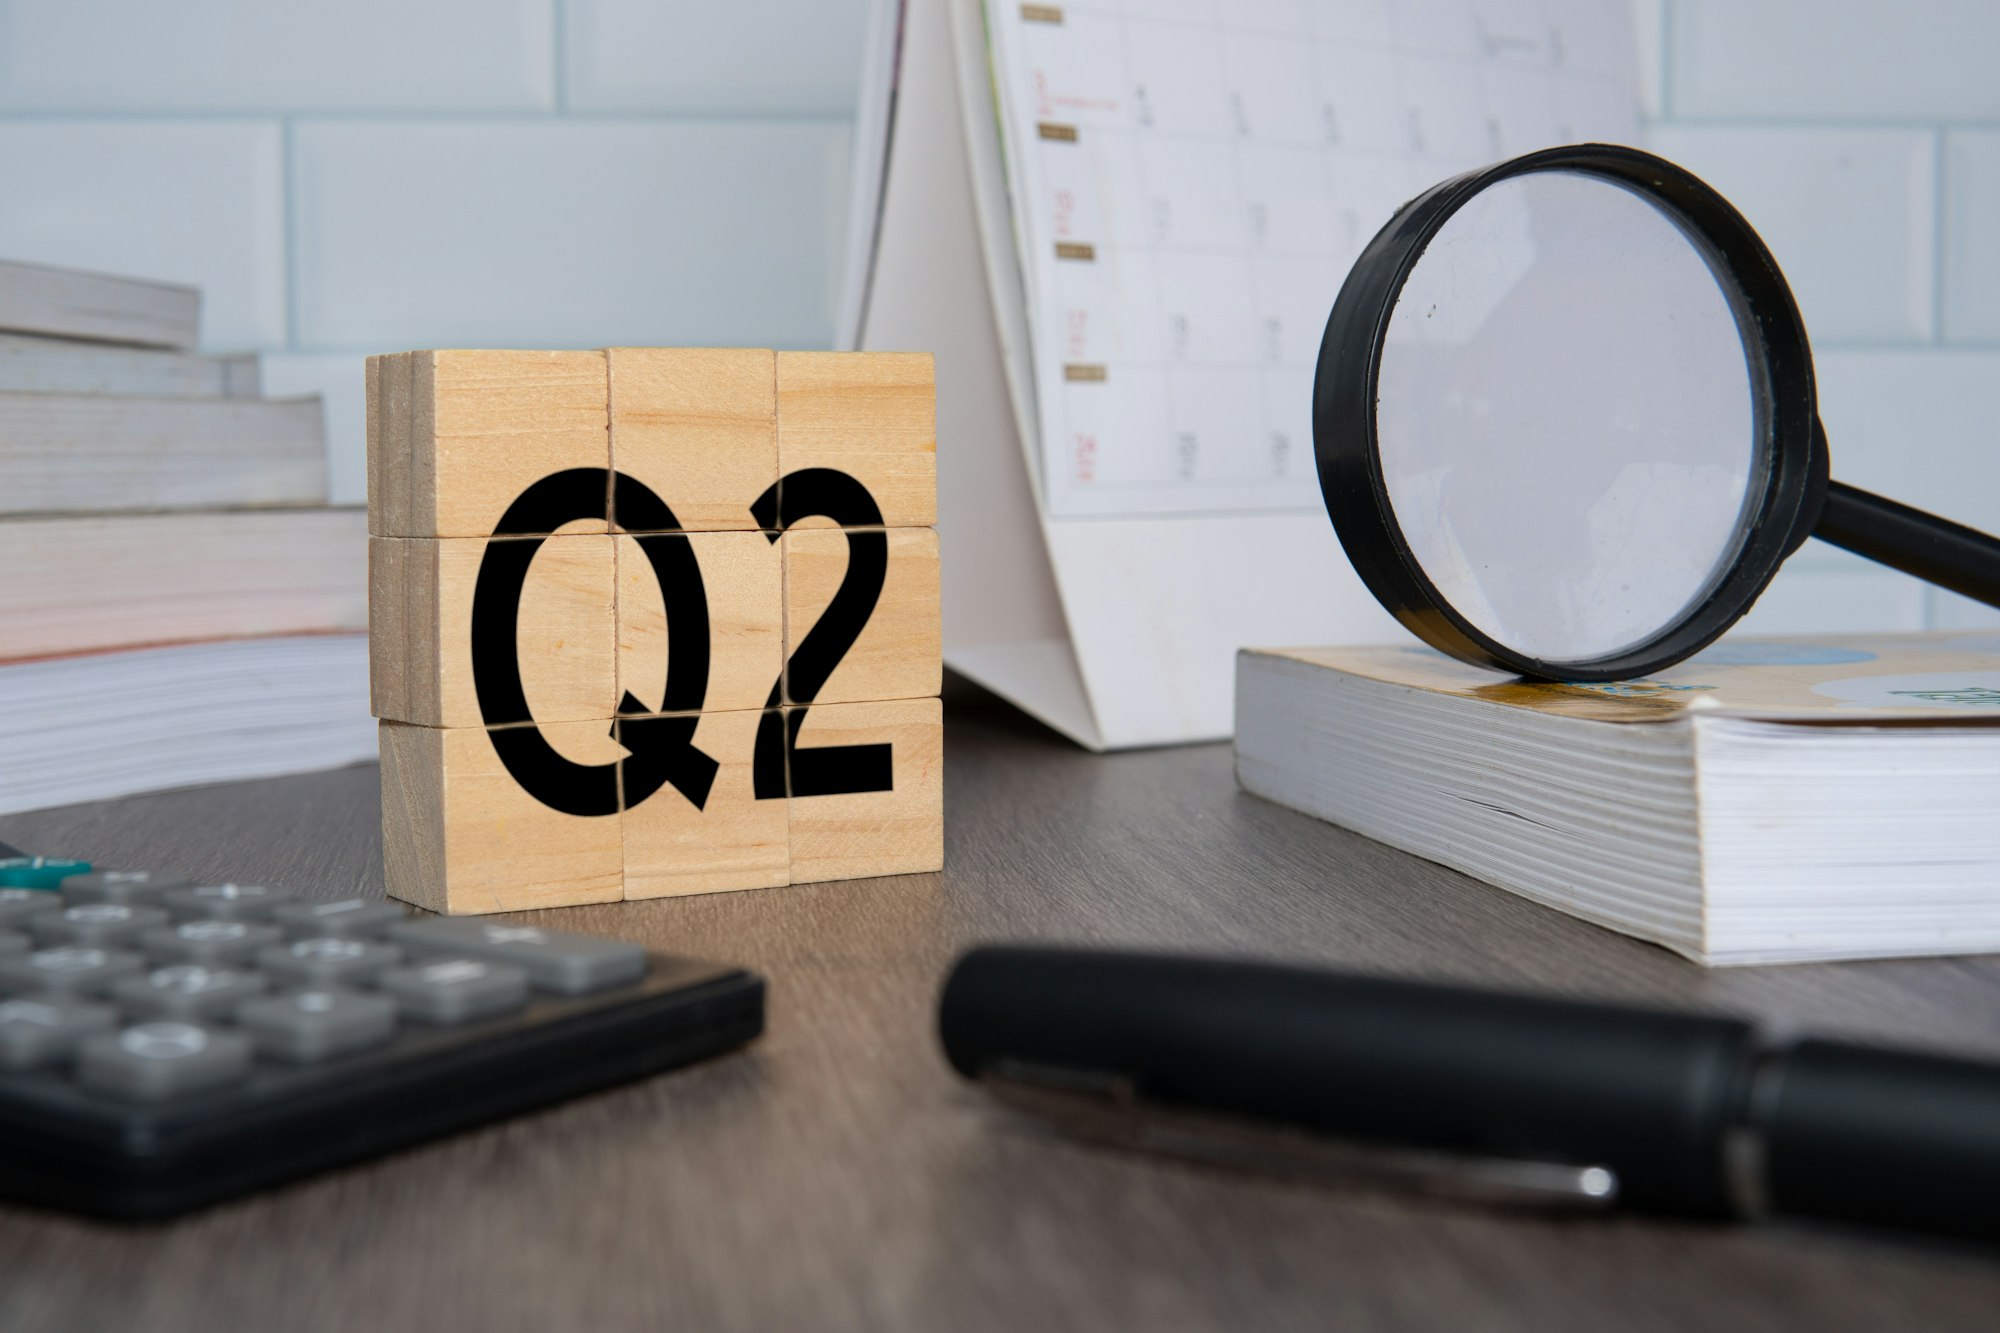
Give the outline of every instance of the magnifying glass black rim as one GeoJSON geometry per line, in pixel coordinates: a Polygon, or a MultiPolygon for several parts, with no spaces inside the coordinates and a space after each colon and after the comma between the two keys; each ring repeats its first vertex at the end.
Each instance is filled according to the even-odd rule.
{"type": "Polygon", "coordinates": [[[1586,144],[1541,150],[1444,181],[1404,206],[1369,243],[1353,266],[1329,318],[1317,363],[1313,416],[1316,459],[1326,508],[1352,565],[1383,606],[1426,643],[1463,661],[1545,679],[1588,682],[1643,676],[1664,669],[1702,649],[1747,612],[1816,517],[1807,512],[1815,461],[1816,401],[1809,344],[1789,286],[1756,231],[1724,198],[1694,175],[1660,157],[1621,146],[1586,144]],[[1700,243],[1738,317],[1758,398],[1758,427],[1768,468],[1750,481],[1763,492],[1747,499],[1746,534],[1731,566],[1673,623],[1649,639],[1612,655],[1583,661],[1549,661],[1515,651],[1472,625],[1446,601],[1421,568],[1396,522],[1380,464],[1376,392],[1385,337],[1402,287],[1432,238],[1462,205],[1499,180],[1548,170],[1594,174],[1633,189],[1662,208],[1700,243]]]}

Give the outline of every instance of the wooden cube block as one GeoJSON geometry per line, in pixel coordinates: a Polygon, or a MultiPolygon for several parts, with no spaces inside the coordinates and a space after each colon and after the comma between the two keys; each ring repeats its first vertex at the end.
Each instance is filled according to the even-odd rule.
{"type": "Polygon", "coordinates": [[[399,354],[376,361],[377,414],[370,440],[370,532],[381,537],[483,537],[493,534],[510,511],[519,532],[607,531],[608,477],[601,502],[592,502],[588,472],[607,473],[610,466],[606,359],[602,351],[487,351],[447,350],[399,354]],[[572,481],[557,504],[518,503],[532,484],[562,473],[572,481]]]}
{"type": "Polygon", "coordinates": [[[624,706],[623,712],[715,712],[762,708],[774,704],[783,662],[783,546],[761,531],[618,536],[618,699],[628,694],[640,707],[624,706]],[[708,628],[705,638],[698,633],[704,620],[708,628]],[[670,680],[677,698],[667,698],[670,680]],[[690,560],[698,578],[687,573],[690,560]]]}
{"type": "Polygon", "coordinates": [[[603,722],[573,722],[491,730],[475,728],[438,729],[383,720],[380,724],[385,875],[389,894],[440,913],[484,913],[613,901],[622,898],[623,855],[617,802],[617,747],[603,722]],[[499,745],[513,746],[517,765],[540,764],[542,772],[572,764],[586,779],[555,775],[571,804],[609,805],[602,813],[571,813],[551,806],[523,787],[500,754],[499,745]]]}
{"type": "Polygon", "coordinates": [[[545,538],[370,538],[371,707],[376,717],[430,727],[473,727],[528,721],[556,722],[612,718],[617,706],[615,590],[617,585],[614,538],[607,534],[563,534],[545,538]],[[474,604],[482,567],[490,565],[502,596],[479,669],[475,674],[475,641],[474,604]],[[490,702],[507,710],[502,716],[488,716],[476,685],[483,676],[490,702]],[[518,588],[518,612],[507,634],[505,594],[518,588]]]}
{"type": "MultiPolygon", "coordinates": [[[[619,720],[618,739],[635,754],[625,765],[625,811],[622,817],[625,896],[633,899],[785,885],[790,882],[789,811],[781,789],[775,798],[756,796],[753,770],[760,723],[767,715],[775,728],[783,722],[777,711],[706,712],[697,717],[619,720]],[[700,807],[674,786],[649,775],[648,724],[688,724],[692,745],[717,765],[700,807]]],[[[670,745],[682,743],[682,735],[669,735],[655,743],[670,745]]]]}
{"type": "Polygon", "coordinates": [[[670,523],[632,509],[612,515],[620,527],[634,532],[666,527],[688,531],[751,530],[759,526],[751,506],[775,484],[778,475],[775,355],[770,350],[716,349],[611,348],[606,353],[610,384],[610,443],[613,468],[649,489],[671,513],[670,523]]]}
{"type": "Polygon", "coordinates": [[[940,572],[937,533],[927,528],[879,530],[809,529],[784,534],[786,698],[789,703],[865,701],[934,696],[941,690],[940,572]]]}
{"type": "MultiPolygon", "coordinates": [[[[778,352],[776,360],[780,475],[788,477],[806,469],[829,468],[849,474],[868,489],[881,513],[879,524],[892,527],[930,527],[936,522],[936,427],[934,362],[929,353],[778,352]]],[[[827,526],[827,518],[803,519],[812,526],[827,526]]],[[[796,513],[787,499],[787,513],[796,513]]]]}
{"type": "Polygon", "coordinates": [[[484,912],[936,870],[942,866],[941,679],[933,364],[929,355],[615,348],[605,352],[413,352],[368,360],[372,705],[381,720],[385,852],[391,893],[443,912],[484,912]]]}
{"type": "Polygon", "coordinates": [[[789,752],[791,879],[795,883],[940,870],[943,862],[942,724],[939,698],[786,708],[786,726],[794,741],[789,752]]]}

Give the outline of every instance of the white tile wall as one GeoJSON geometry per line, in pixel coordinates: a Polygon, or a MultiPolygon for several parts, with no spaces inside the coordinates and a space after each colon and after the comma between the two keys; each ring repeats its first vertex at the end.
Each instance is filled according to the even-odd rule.
{"type": "Polygon", "coordinates": [[[193,284],[203,288],[202,342],[211,349],[246,350],[283,344],[287,337],[282,131],[275,121],[0,120],[0,256],[17,260],[86,268],[193,284]]]}
{"type": "Polygon", "coordinates": [[[542,109],[554,104],[554,0],[339,0],[339,4],[275,0],[0,0],[0,108],[107,111],[394,109],[542,109]]]}
{"type": "Polygon", "coordinates": [[[617,343],[823,345],[831,326],[844,200],[848,129],[842,122],[622,122],[595,120],[443,123],[305,122],[295,130],[298,336],[307,348],[360,347],[391,331],[411,346],[476,345],[593,346],[617,343]]]}
{"type": "Polygon", "coordinates": [[[2000,131],[1953,130],[1947,137],[1944,157],[1948,182],[1945,194],[1945,240],[1944,333],[1949,339],[2000,342],[2000,131]]]}
{"type": "Polygon", "coordinates": [[[578,0],[567,0],[563,19],[568,105],[573,108],[620,111],[733,112],[811,114],[846,117],[853,111],[869,0],[578,0]]]}
{"type": "Polygon", "coordinates": [[[267,352],[260,357],[263,393],[273,398],[318,394],[322,399],[324,422],[329,442],[329,499],[336,504],[366,504],[366,387],[364,354],[310,354],[267,352]]]}
{"type": "Polygon", "coordinates": [[[1734,634],[1804,634],[1848,631],[1901,632],[1927,628],[1927,588],[1921,582],[1840,550],[1809,542],[1779,573],[1751,611],[1730,632],[1734,634]]]}
{"type": "MultiPolygon", "coordinates": [[[[325,394],[336,496],[360,499],[363,354],[442,343],[597,345],[617,341],[822,345],[830,337],[848,125],[867,0],[0,0],[0,255],[191,281],[206,289],[205,341],[211,349],[264,348],[271,391],[325,394]]],[[[1795,284],[1814,336],[1837,476],[1972,523],[2000,527],[2000,289],[2000,0],[1604,0],[1633,17],[1654,144],[1711,178],[1757,222],[1795,284]]],[[[1757,610],[1753,626],[1810,630],[1992,622],[1993,614],[1837,552],[1808,545],[1757,610]]]]}
{"type": "Polygon", "coordinates": [[[1669,0],[1668,112],[1675,117],[1897,122],[2000,118],[2000,77],[1996,77],[1995,53],[2000,50],[2000,5],[1990,0],[1669,0]]]}
{"type": "Polygon", "coordinates": [[[1928,342],[1933,332],[1936,216],[1935,139],[1929,130],[1793,128],[1770,129],[1661,125],[1648,134],[1653,150],[1691,169],[1724,194],[1750,220],[1771,248],[1795,293],[1816,347],[1842,341],[1928,342]]]}
{"type": "Polygon", "coordinates": [[[1827,429],[1834,478],[1991,532],[2000,533],[2000,350],[1932,349],[1872,352],[1842,350],[1815,353],[1822,419],[1827,429]]]}
{"type": "MultiPolygon", "coordinates": [[[[1799,297],[1814,343],[1821,414],[1828,428],[1834,476],[1844,481],[2000,534],[2000,128],[2000,2],[1975,0],[1630,0],[1645,23],[1645,7],[1660,5],[1662,96],[1648,131],[1652,147],[1702,174],[1739,205],[1766,238],[1799,297]]],[[[1747,631],[1835,632],[1997,624],[2000,614],[1819,543],[1806,544],[1743,625],[1747,631]]]]}

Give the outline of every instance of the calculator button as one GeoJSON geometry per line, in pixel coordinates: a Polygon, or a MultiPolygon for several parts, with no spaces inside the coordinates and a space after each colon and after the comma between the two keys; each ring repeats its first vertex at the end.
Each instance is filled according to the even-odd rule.
{"type": "Polygon", "coordinates": [[[112,984],[109,997],[139,1016],[159,1015],[194,1020],[227,1018],[243,1001],[260,996],[267,988],[266,979],[257,974],[190,963],[176,963],[112,984]]]}
{"type": "Polygon", "coordinates": [[[99,871],[69,876],[60,885],[64,900],[71,905],[92,902],[108,902],[129,905],[157,906],[157,901],[166,891],[191,886],[185,878],[148,871],[99,871]]]}
{"type": "Polygon", "coordinates": [[[394,999],[404,1014],[428,1023],[451,1025],[520,1010],[527,1003],[528,979],[525,970],[511,965],[467,958],[452,958],[390,969],[380,977],[381,990],[394,999]]]}
{"type": "Polygon", "coordinates": [[[0,1001],[0,1071],[21,1072],[66,1060],[84,1037],[109,1029],[116,1024],[116,1011],[109,1006],[63,995],[55,994],[0,1001]]]}
{"type": "Polygon", "coordinates": [[[0,930],[0,958],[10,958],[19,957],[31,951],[31,946],[28,937],[17,931],[0,930]]]}
{"type": "Polygon", "coordinates": [[[636,944],[565,932],[464,919],[435,918],[408,922],[391,928],[389,938],[416,953],[457,955],[506,962],[525,968],[536,987],[565,994],[585,994],[637,981],[645,973],[645,951],[636,944]]]}
{"type": "Polygon", "coordinates": [[[260,1052],[275,1058],[298,1063],[312,1063],[380,1044],[390,1038],[396,1028],[396,1002],[384,996],[333,988],[313,988],[287,994],[256,999],[242,1005],[236,1018],[241,1028],[248,1033],[260,1052]]]}
{"type": "Polygon", "coordinates": [[[16,856],[0,858],[0,886],[5,886],[39,890],[54,890],[68,877],[89,873],[93,868],[91,862],[56,858],[16,856]]]}
{"type": "Polygon", "coordinates": [[[378,899],[348,898],[329,902],[295,902],[282,905],[272,911],[272,920],[295,938],[319,936],[378,937],[390,927],[406,920],[409,914],[398,906],[378,899]]]}
{"type": "Polygon", "coordinates": [[[258,965],[280,982],[314,986],[345,985],[354,986],[370,984],[384,969],[402,960],[401,949],[368,940],[321,936],[297,940],[287,944],[269,946],[258,954],[258,965]]]}
{"type": "Polygon", "coordinates": [[[167,922],[167,914],[157,909],[113,903],[87,903],[66,907],[58,912],[39,915],[29,919],[29,929],[36,939],[46,944],[71,944],[103,948],[134,946],[144,933],[167,922]]]}
{"type": "Polygon", "coordinates": [[[72,994],[92,994],[101,992],[113,982],[143,971],[144,963],[138,954],[74,945],[65,945],[39,950],[20,958],[0,960],[0,993],[57,992],[72,994]]]}
{"type": "Polygon", "coordinates": [[[141,1101],[160,1101],[233,1083],[247,1074],[251,1061],[249,1041],[243,1036],[179,1020],[156,1020],[85,1038],[78,1050],[78,1075],[85,1088],[141,1101]]]}
{"type": "Polygon", "coordinates": [[[0,927],[20,928],[29,917],[61,910],[64,904],[61,898],[47,892],[18,888],[0,888],[0,927]]]}
{"type": "Polygon", "coordinates": [[[148,955],[161,962],[194,962],[211,966],[249,963],[263,949],[282,940],[281,932],[274,927],[251,922],[198,919],[152,929],[141,937],[141,944],[148,955]]]}
{"type": "Polygon", "coordinates": [[[293,901],[295,895],[290,891],[254,885],[223,884],[202,886],[173,890],[164,895],[166,904],[176,917],[239,920],[258,920],[267,917],[276,906],[293,901]]]}

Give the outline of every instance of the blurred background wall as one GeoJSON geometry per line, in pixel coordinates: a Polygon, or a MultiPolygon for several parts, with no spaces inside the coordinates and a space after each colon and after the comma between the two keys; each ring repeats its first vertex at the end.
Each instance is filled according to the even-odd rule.
{"type": "Polygon", "coordinates": [[[586,346],[683,343],[825,346],[832,336],[847,187],[849,139],[868,0],[0,0],[0,256],[187,282],[203,288],[206,349],[264,351],[266,392],[325,394],[335,501],[364,500],[362,359],[370,352],[428,346],[586,346]]]}
{"type": "MultiPolygon", "coordinates": [[[[868,0],[0,0],[0,255],[191,282],[205,289],[207,347],[265,352],[268,391],[325,394],[337,500],[362,499],[360,358],[372,351],[436,345],[825,344],[832,337],[852,119],[868,0]]],[[[1633,0],[1654,147],[1711,178],[1767,235],[1799,293],[1816,347],[1838,477],[2000,531],[2000,2],[1977,0],[1633,0]]],[[[1999,616],[1832,550],[1808,546],[1751,619],[1766,630],[1987,625],[1999,616]]]]}
{"type": "MultiPolygon", "coordinates": [[[[1650,0],[1637,6],[1642,58],[1650,79],[1650,147],[1707,177],[1759,227],[1795,289],[1814,345],[1822,412],[1838,479],[2000,533],[2000,2],[1971,0],[1650,0]]],[[[1769,631],[2000,625],[2000,614],[1814,542],[1806,544],[1746,623],[1769,631]]]]}

